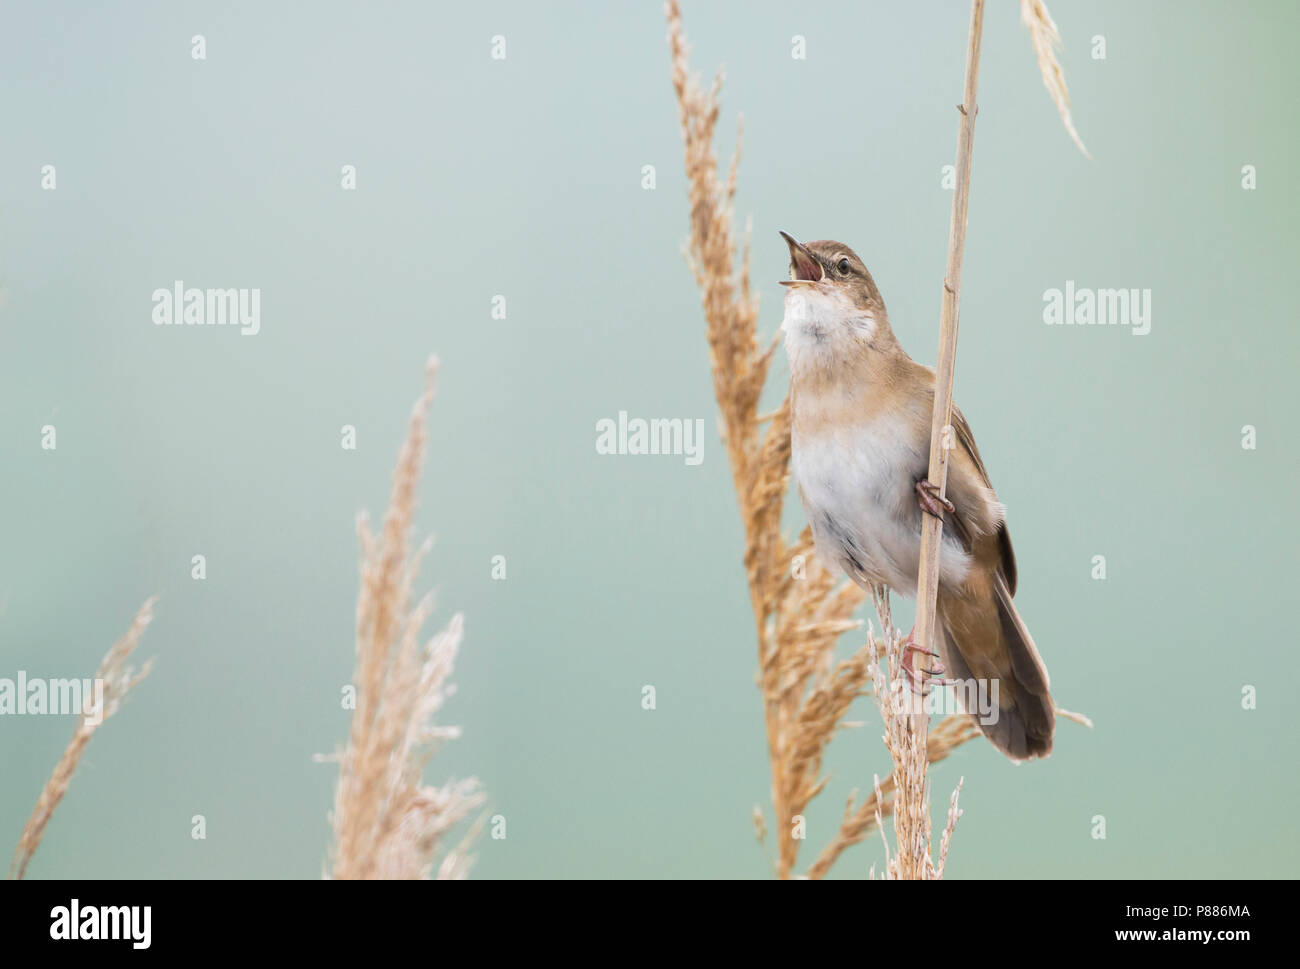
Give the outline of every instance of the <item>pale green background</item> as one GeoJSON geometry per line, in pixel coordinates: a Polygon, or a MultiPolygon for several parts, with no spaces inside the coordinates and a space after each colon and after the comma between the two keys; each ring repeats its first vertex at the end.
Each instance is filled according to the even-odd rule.
{"type": "MultiPolygon", "coordinates": [[[[334,769],[311,762],[346,736],[338,692],[352,670],[356,511],[381,512],[394,455],[430,350],[444,359],[419,523],[438,539],[424,579],[438,590],[439,623],[463,609],[468,632],[446,718],[466,731],[430,765],[430,780],[475,772],[508,822],[508,839],[481,842],[477,877],[766,877],[772,848],[755,844],[750,811],[769,797],[738,516],[716,427],[699,298],[679,252],[688,224],[678,124],[660,4],[157,4],[9,5],[1,33],[0,308],[0,675],[87,676],[146,595],[163,597],[140,652],[158,668],[94,742],[30,872],[35,877],[318,877],[325,858],[334,769]],[[150,293],[178,278],[197,286],[262,288],[262,334],[152,325],[150,293]],[[705,419],[705,461],[596,455],[595,421],[618,414],[705,419]],[[58,191],[39,189],[41,165],[57,165],[58,191]],[[359,450],[340,449],[341,425],[359,427],[359,450]],[[340,190],[341,165],[358,166],[358,190],[340,190]],[[44,423],[58,426],[57,452],[38,447],[44,423]],[[489,59],[491,35],[507,36],[508,60],[489,59]],[[208,580],[190,580],[193,554],[207,555],[208,580]],[[190,840],[193,814],[207,816],[207,841],[190,840]],[[189,58],[194,33],[207,36],[207,61],[189,58]],[[489,318],[495,293],[508,297],[508,320],[489,318]],[[495,554],[508,556],[508,580],[490,579],[495,554]],[[657,166],[657,190],[640,188],[644,164],[657,166]],[[639,705],[645,683],[657,687],[657,711],[639,705]]],[[[1298,864],[1295,585],[1295,313],[1296,4],[1130,3],[1056,3],[1076,121],[1094,160],[1072,147],[1047,96],[1013,3],[988,5],[956,391],[1009,513],[1022,573],[1018,602],[1050,667],[1057,702],[1095,717],[1095,732],[1063,722],[1049,761],[1015,768],[980,741],[935,771],[936,809],[962,774],[966,812],[949,860],[952,876],[1287,876],[1298,864]],[[1042,293],[1067,281],[1153,290],[1152,333],[1043,325],[1042,293]],[[1242,165],[1258,166],[1258,191],[1241,190],[1242,165]],[[1241,449],[1242,425],[1258,427],[1258,450],[1241,449]],[[1242,685],[1258,687],[1258,710],[1242,710],[1242,685]],[[1107,59],[1090,58],[1092,35],[1106,35],[1107,59]],[[1096,554],[1107,556],[1108,580],[1089,577],[1096,554]],[[1107,840],[1092,839],[1093,815],[1106,816],[1107,840]]],[[[777,328],[787,256],[776,230],[849,241],[873,269],[905,348],[933,362],[950,204],[939,170],[953,159],[968,13],[965,3],[687,3],[696,68],[728,67],[721,140],[729,151],[739,110],[747,128],[737,216],[752,214],[764,334],[777,328]],[[791,60],[791,35],[807,36],[807,61],[791,60]]],[[[0,844],[12,844],[73,726],[68,718],[28,717],[0,721],[0,844]]],[[[873,709],[854,710],[870,725],[833,745],[831,786],[810,816],[806,862],[830,836],[847,792],[887,768],[873,709]]],[[[861,876],[882,853],[876,838],[842,859],[837,874],[861,876]]]]}

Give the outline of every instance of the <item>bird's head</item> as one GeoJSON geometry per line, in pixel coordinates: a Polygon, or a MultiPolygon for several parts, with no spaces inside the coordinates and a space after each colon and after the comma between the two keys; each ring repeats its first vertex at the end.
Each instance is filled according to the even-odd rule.
{"type": "Polygon", "coordinates": [[[788,288],[783,326],[789,351],[815,350],[819,354],[842,355],[855,350],[875,348],[876,344],[892,342],[886,309],[879,291],[864,263],[851,248],[842,243],[829,240],[801,243],[785,232],[780,232],[790,251],[790,280],[780,283],[788,288]]]}

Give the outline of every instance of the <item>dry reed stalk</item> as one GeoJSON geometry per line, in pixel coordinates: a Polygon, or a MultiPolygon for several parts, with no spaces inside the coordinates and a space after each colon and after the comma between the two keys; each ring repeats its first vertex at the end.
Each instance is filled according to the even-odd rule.
{"type": "MultiPolygon", "coordinates": [[[[961,275],[968,211],[984,7],[984,0],[972,0],[964,86],[956,161],[956,181],[951,214],[948,254],[944,283],[928,473],[927,479],[938,484],[942,498],[946,485],[952,397],[959,318],[961,275]]],[[[919,752],[927,749],[928,716],[923,713],[902,714],[902,691],[880,707],[887,725],[887,740],[895,762],[897,787],[895,823],[898,846],[895,872],[897,877],[914,880],[941,877],[952,826],[958,816],[955,791],[938,867],[931,861],[927,774],[928,759],[919,752]]],[[[1053,51],[1061,39],[1042,0],[1022,0],[1022,20],[1029,27],[1045,85],[1058,107],[1068,132],[1082,151],[1087,154],[1071,122],[1064,77],[1053,51]]],[[[923,515],[921,554],[917,596],[916,643],[933,649],[942,519],[923,515]]]]}
{"type": "MultiPolygon", "coordinates": [[[[720,71],[707,93],[690,71],[678,0],[668,0],[666,7],[672,63],[672,80],[679,104],[691,214],[686,256],[701,291],[716,399],[745,535],[744,560],[758,640],[759,684],[763,697],[777,843],[776,871],[780,878],[792,878],[798,859],[800,822],[809,803],[829,782],[821,772],[825,750],[853,701],[871,691],[872,640],[845,659],[835,662],[834,647],[841,634],[862,625],[852,617],[865,596],[861,589],[826,569],[815,555],[808,528],[792,546],[782,537],[780,519],[788,484],[791,441],[789,398],[771,415],[759,416],[758,404],[778,341],[760,348],[757,336],[758,302],[750,287],[748,239],[736,277],[737,244],[733,231],[733,209],[740,149],[733,155],[725,182],[720,178],[713,139],[719,115],[720,71]]],[[[855,809],[852,797],[838,831],[806,874],[821,878],[846,848],[860,841],[893,805],[874,793],[855,809]]],[[[927,757],[937,761],[974,734],[946,721],[937,731],[942,739],[927,749],[927,757]]]]}
{"type": "MultiPolygon", "coordinates": [[[[412,879],[433,877],[436,856],[445,834],[485,802],[477,779],[471,778],[434,787],[421,785],[421,771],[443,741],[459,736],[459,728],[435,725],[432,718],[455,689],[448,682],[462,638],[463,620],[459,614],[421,650],[419,646],[422,625],[432,611],[432,598],[426,594],[411,608],[411,594],[421,561],[432,545],[428,540],[412,554],[409,545],[426,442],[426,415],[433,398],[437,360],[429,358],[425,391],[412,410],[406,439],[399,452],[381,536],[374,536],[364,513],[357,520],[361,551],[361,586],[357,603],[356,674],[357,697],[347,748],[330,758],[341,765],[333,812],[333,879],[412,879]]],[[[437,878],[464,878],[472,860],[466,850],[477,833],[476,827],[437,864],[437,878]]]]}
{"type": "Polygon", "coordinates": [[[1072,122],[1070,103],[1063,70],[1057,58],[1056,52],[1062,45],[1060,34],[1043,0],[1021,0],[1021,21],[1029,30],[1043,82],[1060,115],[1067,132],[1083,154],[1090,157],[1072,122]]]}
{"type": "MultiPolygon", "coordinates": [[[[949,444],[954,434],[950,425],[959,317],[960,290],[972,166],[974,123],[978,112],[977,91],[985,0],[972,0],[964,83],[963,102],[958,107],[960,117],[956,163],[956,181],[951,212],[947,262],[943,286],[940,331],[927,480],[937,483],[941,501],[946,491],[949,444]]],[[[929,879],[931,871],[926,758],[919,753],[927,748],[928,714],[919,712],[905,718],[906,723],[888,731],[903,803],[896,808],[896,835],[898,839],[898,877],[909,880],[929,879]]],[[[923,514],[914,640],[924,648],[934,649],[942,519],[923,514]]]]}
{"type": "Polygon", "coordinates": [[[18,841],[9,872],[10,879],[22,879],[55,810],[66,793],[79,762],[93,734],[107,719],[118,711],[130,690],[152,670],[152,660],[147,661],[138,672],[125,663],[135,649],[144,630],[153,618],[153,607],[157,598],[150,598],[142,604],[126,633],[108,650],[93,679],[102,685],[102,703],[97,699],[97,709],[82,712],[73,736],[43,789],[18,841]]]}

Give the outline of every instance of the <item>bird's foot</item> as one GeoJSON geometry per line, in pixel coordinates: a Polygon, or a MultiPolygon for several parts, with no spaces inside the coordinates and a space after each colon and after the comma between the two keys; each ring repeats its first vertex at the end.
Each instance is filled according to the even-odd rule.
{"type": "Polygon", "coordinates": [[[925,512],[944,522],[946,513],[955,513],[955,507],[952,502],[941,496],[940,488],[926,479],[922,479],[916,483],[915,488],[919,507],[925,512]]]}
{"type": "Polygon", "coordinates": [[[901,666],[909,685],[914,693],[925,694],[933,686],[941,686],[953,682],[943,678],[946,671],[942,664],[937,662],[939,654],[935,651],[924,647],[915,642],[912,631],[909,633],[904,643],[901,666]],[[917,653],[925,655],[936,661],[928,668],[916,669],[916,658],[917,653]]]}

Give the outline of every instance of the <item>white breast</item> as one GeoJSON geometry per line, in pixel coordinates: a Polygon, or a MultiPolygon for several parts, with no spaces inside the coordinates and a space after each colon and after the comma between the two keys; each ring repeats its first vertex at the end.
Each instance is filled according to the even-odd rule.
{"type": "MultiPolygon", "coordinates": [[[[929,441],[915,441],[911,423],[884,415],[867,423],[808,436],[796,434],[793,440],[792,465],[819,555],[830,565],[839,567],[861,584],[885,583],[902,595],[915,595],[919,560],[921,517],[914,488],[916,481],[925,475],[929,441]]],[[[945,532],[940,561],[943,584],[963,582],[971,561],[948,528],[945,532]]]]}

